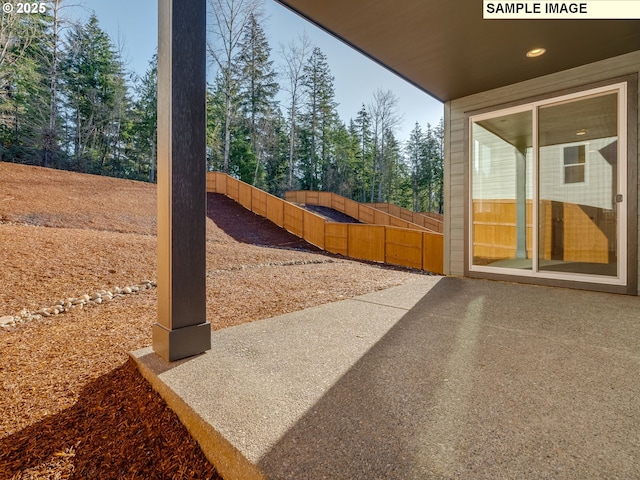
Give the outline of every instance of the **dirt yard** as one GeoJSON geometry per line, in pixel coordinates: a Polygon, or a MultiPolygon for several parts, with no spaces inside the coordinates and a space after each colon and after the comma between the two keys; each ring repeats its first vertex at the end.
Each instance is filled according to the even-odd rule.
{"type": "MultiPolygon", "coordinates": [[[[156,266],[156,213],[155,186],[138,182],[0,163],[0,325],[0,369],[0,479],[66,478],[189,479],[220,478],[172,412],[142,378],[128,358],[128,352],[151,344],[151,328],[156,316],[155,270],[156,266]]],[[[208,195],[207,246],[207,316],[215,330],[401,284],[418,274],[326,255],[219,195],[208,195]]]]}

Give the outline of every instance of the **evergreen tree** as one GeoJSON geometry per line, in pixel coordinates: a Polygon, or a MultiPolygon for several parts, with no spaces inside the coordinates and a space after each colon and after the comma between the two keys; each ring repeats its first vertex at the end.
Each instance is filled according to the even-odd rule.
{"type": "Polygon", "coordinates": [[[356,180],[358,187],[357,199],[361,202],[366,202],[368,186],[372,180],[371,177],[373,170],[373,148],[372,143],[371,120],[368,112],[364,104],[358,113],[356,119],[353,121],[351,130],[353,135],[357,137],[358,149],[356,155],[358,162],[356,180]]]}
{"type": "Polygon", "coordinates": [[[406,206],[405,195],[405,183],[407,175],[403,157],[402,157],[400,145],[392,130],[386,130],[384,137],[384,158],[382,163],[383,173],[382,177],[386,179],[385,186],[383,193],[382,201],[402,206],[406,206]]]}
{"type": "Polygon", "coordinates": [[[330,137],[336,117],[336,108],[334,88],[333,84],[334,78],[331,74],[326,57],[318,47],[316,46],[304,67],[303,88],[305,92],[306,104],[303,116],[304,120],[304,135],[307,148],[305,153],[306,157],[303,162],[303,187],[312,190],[316,190],[322,187],[328,164],[329,146],[330,137]]]}
{"type": "Polygon", "coordinates": [[[208,87],[206,95],[207,117],[206,137],[207,141],[207,171],[224,171],[224,130],[223,132],[225,102],[223,94],[219,88],[220,83],[216,82],[213,86],[208,87]]]}
{"type": "Polygon", "coordinates": [[[422,131],[420,125],[416,122],[414,129],[411,131],[409,139],[405,147],[406,155],[410,166],[411,176],[412,204],[412,210],[418,212],[423,210],[420,197],[420,189],[424,175],[423,171],[425,160],[425,143],[422,131]]]}
{"type": "Polygon", "coordinates": [[[26,15],[19,15],[11,13],[3,13],[0,25],[0,40],[4,42],[0,47],[0,159],[33,164],[42,164],[43,133],[46,129],[46,114],[48,99],[46,59],[48,50],[47,36],[51,17],[45,13],[37,13],[26,15]]]}
{"type": "Polygon", "coordinates": [[[282,196],[288,188],[288,143],[287,126],[284,118],[278,109],[275,115],[271,117],[271,127],[264,141],[264,169],[265,177],[262,186],[270,193],[277,196],[282,196]]]}
{"type": "Polygon", "coordinates": [[[149,66],[144,76],[137,79],[135,87],[135,99],[128,124],[127,133],[130,138],[130,148],[126,155],[135,161],[136,178],[154,183],[156,181],[157,163],[157,86],[158,64],[157,54],[155,54],[149,62],[149,66]]]}
{"type": "Polygon", "coordinates": [[[70,148],[77,170],[93,173],[101,173],[118,176],[124,175],[131,170],[128,165],[123,164],[119,149],[120,145],[121,125],[126,109],[126,88],[122,63],[109,37],[99,26],[97,18],[93,14],[87,24],[74,27],[68,38],[69,47],[64,62],[64,79],[67,96],[68,119],[73,135],[72,144],[70,148]]]}
{"type": "Polygon", "coordinates": [[[444,188],[443,184],[444,176],[444,125],[442,117],[439,123],[433,130],[433,143],[434,145],[433,150],[434,154],[432,158],[433,182],[435,193],[435,198],[436,206],[435,211],[438,213],[443,214],[444,210],[444,188]]]}
{"type": "Polygon", "coordinates": [[[347,197],[352,198],[357,194],[357,173],[359,160],[357,156],[359,147],[359,139],[348,130],[344,124],[340,123],[333,131],[331,143],[332,144],[330,161],[328,166],[326,178],[326,190],[334,192],[347,197]]]}
{"type": "Polygon", "coordinates": [[[239,103],[244,122],[248,131],[252,148],[256,159],[256,165],[253,182],[255,186],[258,182],[258,176],[263,160],[264,139],[269,136],[269,131],[273,125],[272,118],[276,109],[275,97],[278,91],[279,87],[276,81],[276,74],[273,68],[273,63],[270,59],[270,48],[263,30],[256,18],[256,14],[251,14],[249,21],[246,26],[243,39],[240,43],[240,51],[236,64],[240,73],[239,90],[239,103]]]}

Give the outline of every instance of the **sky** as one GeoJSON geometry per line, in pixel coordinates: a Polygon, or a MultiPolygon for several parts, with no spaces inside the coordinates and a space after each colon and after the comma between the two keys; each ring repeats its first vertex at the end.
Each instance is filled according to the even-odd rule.
{"type": "MultiPolygon", "coordinates": [[[[372,101],[375,90],[391,90],[398,99],[398,111],[403,119],[396,136],[401,140],[407,140],[417,121],[424,130],[427,124],[436,125],[444,114],[442,104],[428,95],[333,37],[272,0],[266,0],[264,29],[271,48],[272,59],[276,67],[280,60],[278,54],[281,44],[287,44],[305,32],[314,46],[318,46],[326,56],[334,78],[335,98],[339,105],[338,110],[341,119],[346,123],[357,115],[363,104],[367,105],[372,101]]],[[[143,75],[157,46],[157,0],[80,0],[81,8],[74,8],[72,15],[76,18],[87,19],[93,10],[96,14],[100,25],[110,36],[115,43],[123,45],[123,55],[129,69],[133,70],[139,75],[143,75]]]]}

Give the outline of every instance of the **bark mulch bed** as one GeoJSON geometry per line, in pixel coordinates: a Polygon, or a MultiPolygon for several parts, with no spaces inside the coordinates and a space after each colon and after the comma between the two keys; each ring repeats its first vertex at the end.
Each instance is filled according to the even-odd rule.
{"type": "MultiPolygon", "coordinates": [[[[89,304],[49,317],[37,318],[0,330],[0,479],[86,479],[219,478],[187,431],[137,371],[128,358],[128,352],[151,344],[151,327],[156,317],[156,289],[145,289],[100,305],[89,304]]],[[[0,317],[38,311],[58,301],[155,279],[156,260],[155,185],[4,163],[0,164],[0,317]]],[[[415,273],[356,262],[318,252],[279,229],[274,230],[256,216],[221,197],[209,198],[209,218],[207,222],[207,316],[215,330],[397,285],[415,278],[415,273]]]]}

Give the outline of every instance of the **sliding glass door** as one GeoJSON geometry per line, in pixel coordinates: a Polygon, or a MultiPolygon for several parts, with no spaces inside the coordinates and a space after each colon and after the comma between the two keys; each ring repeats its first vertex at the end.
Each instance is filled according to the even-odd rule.
{"type": "Polygon", "coordinates": [[[532,269],[532,202],[533,198],[532,179],[532,155],[533,139],[532,116],[531,110],[513,112],[473,122],[472,127],[473,148],[471,169],[472,175],[473,257],[473,265],[532,269]]]}
{"type": "Polygon", "coordinates": [[[626,187],[625,130],[625,84],[590,91],[472,117],[470,137],[470,220],[469,265],[471,271],[475,271],[614,284],[626,284],[626,223],[624,191],[626,187]]]}

